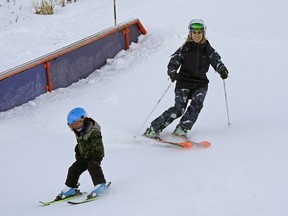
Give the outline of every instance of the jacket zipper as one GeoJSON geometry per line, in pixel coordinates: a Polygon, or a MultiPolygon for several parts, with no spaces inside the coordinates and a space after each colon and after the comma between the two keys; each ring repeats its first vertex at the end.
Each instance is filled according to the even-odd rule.
{"type": "Polygon", "coordinates": [[[199,55],[200,51],[198,50],[200,50],[198,46],[197,50],[197,54],[196,61],[197,59],[196,68],[196,77],[198,77],[199,67],[199,55]]]}

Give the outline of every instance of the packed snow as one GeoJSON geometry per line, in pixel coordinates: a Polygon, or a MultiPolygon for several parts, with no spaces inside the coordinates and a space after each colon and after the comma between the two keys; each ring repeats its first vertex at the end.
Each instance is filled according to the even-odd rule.
{"type": "MultiPolygon", "coordinates": [[[[137,44],[133,43],[129,50],[120,52],[103,67],[84,79],[64,89],[57,89],[19,107],[0,113],[0,151],[1,188],[0,207],[2,216],[77,215],[173,216],[187,215],[208,216],[286,216],[288,211],[287,201],[288,183],[288,147],[286,141],[288,113],[286,56],[288,31],[288,1],[252,0],[181,0],[175,1],[155,0],[151,1],[133,0],[117,1],[117,23],[138,17],[149,34],[140,37],[137,44]],[[193,148],[186,150],[168,147],[140,136],[152,120],[174,103],[173,84],[146,122],[149,115],[170,82],[166,73],[170,56],[186,39],[188,22],[194,18],[203,18],[208,27],[207,37],[214,48],[218,51],[229,71],[229,78],[225,80],[231,128],[228,124],[223,81],[211,66],[208,74],[210,81],[208,92],[201,115],[188,136],[195,141],[209,140],[213,145],[208,149],[193,148]],[[73,206],[63,203],[43,208],[37,201],[50,201],[63,189],[68,169],[74,160],[75,137],[66,124],[67,113],[76,106],[82,106],[101,126],[106,155],[102,164],[106,179],[112,183],[109,193],[101,199],[84,205],[73,206]]],[[[0,0],[0,73],[4,71],[114,25],[113,0],[96,1],[80,0],[65,7],[56,6],[54,15],[42,16],[33,14],[30,1],[14,1],[0,0]]],[[[81,190],[89,192],[93,187],[89,174],[85,172],[80,178],[81,190]]],[[[161,133],[168,138],[177,123],[177,119],[161,133]]]]}

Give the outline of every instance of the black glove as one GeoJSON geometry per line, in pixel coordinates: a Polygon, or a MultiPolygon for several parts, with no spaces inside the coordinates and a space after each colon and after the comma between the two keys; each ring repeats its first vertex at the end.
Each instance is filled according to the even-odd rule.
{"type": "Polygon", "coordinates": [[[173,72],[169,75],[172,82],[174,82],[174,81],[179,79],[179,77],[178,73],[174,72],[173,72]]]}
{"type": "Polygon", "coordinates": [[[228,73],[229,73],[226,67],[224,65],[220,70],[219,75],[220,73],[220,75],[223,80],[227,78],[228,78],[228,73]]]}
{"type": "Polygon", "coordinates": [[[75,150],[75,156],[76,160],[79,160],[77,161],[82,160],[84,159],[80,156],[80,153],[78,147],[78,143],[75,147],[74,152],[75,150]]]}
{"type": "Polygon", "coordinates": [[[89,157],[87,159],[88,164],[90,161],[90,163],[94,163],[100,165],[101,165],[101,160],[102,162],[103,157],[97,154],[98,153],[95,154],[96,153],[93,154],[89,157]]]}

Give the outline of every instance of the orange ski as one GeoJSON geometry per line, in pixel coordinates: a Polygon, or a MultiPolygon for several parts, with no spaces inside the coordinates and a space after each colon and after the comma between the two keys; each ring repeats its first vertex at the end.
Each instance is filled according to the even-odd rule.
{"type": "Polygon", "coordinates": [[[211,143],[207,141],[197,142],[196,142],[189,140],[190,139],[186,136],[180,136],[174,133],[172,133],[173,136],[182,138],[183,139],[187,142],[191,142],[193,146],[194,145],[200,147],[209,148],[211,145],[211,143]]]}
{"type": "Polygon", "coordinates": [[[156,137],[154,138],[145,136],[146,135],[142,135],[144,136],[147,138],[158,141],[158,142],[168,144],[172,146],[179,147],[184,149],[188,149],[192,148],[193,145],[191,141],[177,142],[170,141],[161,139],[160,137],[156,137]]]}

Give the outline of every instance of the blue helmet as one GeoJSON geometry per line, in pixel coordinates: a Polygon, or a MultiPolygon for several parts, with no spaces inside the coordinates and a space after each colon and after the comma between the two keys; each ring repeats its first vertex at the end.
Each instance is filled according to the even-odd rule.
{"type": "Polygon", "coordinates": [[[71,124],[75,122],[81,118],[87,117],[87,113],[84,109],[80,107],[77,107],[73,109],[68,113],[67,118],[67,124],[71,124]]]}

